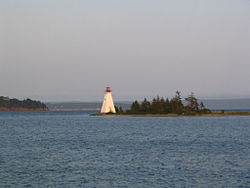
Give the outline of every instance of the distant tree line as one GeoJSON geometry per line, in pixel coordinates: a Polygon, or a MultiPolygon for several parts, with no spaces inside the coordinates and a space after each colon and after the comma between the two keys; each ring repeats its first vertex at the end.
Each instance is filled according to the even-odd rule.
{"type": "MultiPolygon", "coordinates": [[[[158,96],[151,101],[149,101],[145,98],[142,102],[138,102],[137,100],[133,102],[129,110],[126,111],[126,113],[137,114],[186,114],[207,113],[211,113],[211,110],[207,109],[204,105],[203,102],[199,102],[199,100],[195,97],[194,93],[191,93],[186,99],[185,97],[184,105],[180,93],[181,92],[177,91],[174,97],[170,99],[161,97],[161,98],[158,96]]],[[[119,113],[124,113],[123,109],[120,107],[121,108],[116,107],[116,111],[119,113]]]]}
{"type": "Polygon", "coordinates": [[[47,110],[48,108],[45,104],[39,101],[35,101],[30,99],[21,100],[15,99],[10,99],[7,97],[0,96],[0,108],[4,108],[13,109],[17,108],[34,109],[42,109],[47,110]]]}

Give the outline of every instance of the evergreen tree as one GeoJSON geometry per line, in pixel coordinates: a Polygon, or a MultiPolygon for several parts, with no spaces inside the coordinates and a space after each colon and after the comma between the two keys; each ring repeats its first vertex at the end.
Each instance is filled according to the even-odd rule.
{"type": "Polygon", "coordinates": [[[165,108],[165,100],[162,96],[162,98],[160,98],[159,105],[159,113],[166,113],[165,108]]]}
{"type": "Polygon", "coordinates": [[[175,97],[172,98],[170,102],[171,110],[172,113],[181,114],[183,113],[183,110],[184,106],[182,102],[181,95],[179,91],[176,91],[176,93],[175,97]]]}
{"type": "Polygon", "coordinates": [[[131,110],[129,110],[133,113],[137,113],[140,112],[140,105],[137,100],[136,101],[132,103],[131,108],[131,110]]]}
{"type": "Polygon", "coordinates": [[[121,106],[119,108],[119,113],[123,113],[124,112],[121,106]]]}
{"type": "Polygon", "coordinates": [[[158,108],[157,106],[157,102],[156,98],[153,98],[151,105],[151,112],[153,113],[157,113],[157,109],[158,111],[157,107],[158,108]]]}
{"type": "Polygon", "coordinates": [[[120,113],[120,112],[119,108],[115,105],[115,109],[116,113],[120,113]]]}
{"type": "Polygon", "coordinates": [[[171,112],[171,108],[169,99],[167,98],[166,98],[164,106],[164,110],[166,113],[170,113],[171,112]]]}
{"type": "Polygon", "coordinates": [[[205,106],[203,102],[200,102],[199,107],[201,112],[202,111],[205,109],[205,106]]]}
{"type": "Polygon", "coordinates": [[[199,108],[200,106],[198,102],[198,100],[195,96],[193,92],[191,92],[191,94],[185,99],[187,102],[186,109],[188,113],[198,113],[200,112],[200,108],[199,108]]]}
{"type": "Polygon", "coordinates": [[[200,113],[211,113],[212,111],[206,108],[204,104],[202,103],[204,102],[200,102],[200,106],[199,104],[200,108],[200,113]]]}
{"type": "Polygon", "coordinates": [[[145,113],[145,112],[149,113],[151,110],[151,106],[149,105],[151,105],[149,101],[145,98],[144,98],[143,102],[142,102],[140,107],[140,111],[145,113]]]}
{"type": "Polygon", "coordinates": [[[145,97],[144,99],[141,103],[141,104],[136,101],[132,103],[130,110],[128,110],[128,112],[133,113],[146,113],[151,114],[149,113],[156,114],[165,114],[172,113],[176,114],[191,113],[211,113],[210,109],[205,108],[204,104],[202,102],[198,103],[198,99],[195,97],[194,93],[192,93],[185,99],[187,103],[186,107],[183,105],[181,95],[179,91],[176,91],[176,93],[174,97],[170,100],[168,98],[164,99],[163,97],[156,96],[158,97],[152,99],[152,102],[148,101],[145,97]]]}

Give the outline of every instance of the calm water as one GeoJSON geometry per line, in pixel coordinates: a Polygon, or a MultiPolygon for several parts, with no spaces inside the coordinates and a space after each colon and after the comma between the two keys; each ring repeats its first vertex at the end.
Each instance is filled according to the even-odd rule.
{"type": "Polygon", "coordinates": [[[85,112],[0,112],[0,187],[133,187],[232,187],[250,187],[250,117],[139,117],[91,117],[85,112]]]}

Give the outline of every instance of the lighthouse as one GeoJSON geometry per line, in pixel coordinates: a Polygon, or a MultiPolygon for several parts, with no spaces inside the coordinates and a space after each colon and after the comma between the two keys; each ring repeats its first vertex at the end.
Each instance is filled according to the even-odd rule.
{"type": "Polygon", "coordinates": [[[111,112],[112,113],[116,113],[116,112],[112,96],[112,89],[111,91],[110,87],[106,87],[105,93],[102,106],[101,111],[101,113],[107,113],[111,112]]]}

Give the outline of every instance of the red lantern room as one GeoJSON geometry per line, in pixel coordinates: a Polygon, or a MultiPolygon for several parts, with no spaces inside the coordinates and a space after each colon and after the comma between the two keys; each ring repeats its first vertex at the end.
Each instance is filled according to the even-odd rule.
{"type": "Polygon", "coordinates": [[[106,91],[104,92],[111,92],[113,91],[109,88],[111,87],[106,87],[106,91]]]}

